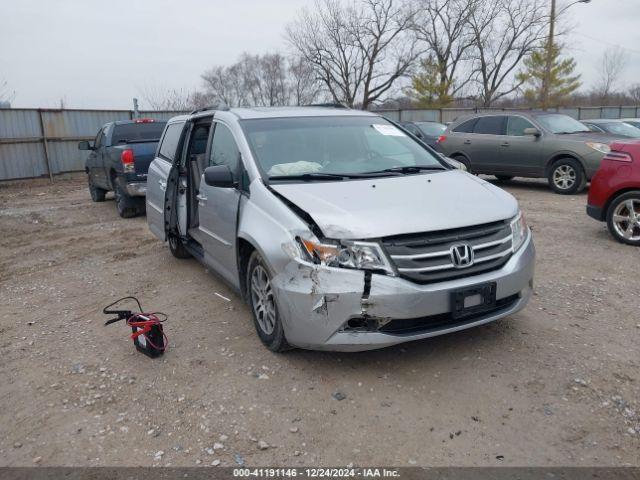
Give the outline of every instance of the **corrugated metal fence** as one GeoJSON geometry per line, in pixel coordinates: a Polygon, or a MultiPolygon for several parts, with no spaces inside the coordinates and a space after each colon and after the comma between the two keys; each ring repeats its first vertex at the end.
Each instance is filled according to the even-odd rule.
{"type": "MultiPolygon", "coordinates": [[[[0,109],[0,180],[7,180],[32,177],[49,176],[64,172],[79,171],[83,169],[87,152],[79,151],[77,145],[80,140],[92,140],[100,128],[106,123],[118,120],[126,120],[134,118],[134,112],[126,110],[65,110],[43,109],[0,109]]],[[[141,111],[140,116],[165,120],[183,112],[149,112],[141,111]]]]}
{"type": "MultiPolygon", "coordinates": [[[[0,180],[6,180],[54,175],[59,173],[82,170],[87,153],[77,150],[77,144],[80,140],[92,140],[101,126],[110,121],[134,119],[134,112],[127,110],[66,110],[44,109],[0,109],[0,180]]],[[[394,121],[432,121],[449,122],[460,116],[478,111],[494,111],[503,109],[492,109],[455,108],[445,109],[376,110],[394,121]]],[[[633,118],[640,117],[640,107],[622,107],[586,107],[553,109],[579,119],[606,118],[633,118]]],[[[160,112],[142,111],[140,116],[165,120],[185,112],[164,111],[160,112]]]]}

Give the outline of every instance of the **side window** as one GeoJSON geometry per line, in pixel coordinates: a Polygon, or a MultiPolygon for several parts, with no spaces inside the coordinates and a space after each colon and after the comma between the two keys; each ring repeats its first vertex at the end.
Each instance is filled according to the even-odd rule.
{"type": "Polygon", "coordinates": [[[240,153],[233,136],[228,127],[220,123],[216,123],[213,138],[209,161],[209,166],[220,165],[227,165],[234,173],[238,171],[238,169],[240,158],[240,153]]]}
{"type": "Polygon", "coordinates": [[[478,120],[478,118],[474,118],[464,122],[458,126],[453,129],[453,132],[460,133],[472,133],[476,124],[478,120]]]}
{"type": "Polygon", "coordinates": [[[500,135],[504,135],[504,123],[505,117],[501,116],[487,116],[485,117],[480,117],[477,122],[472,133],[481,134],[500,135]]]}
{"type": "Polygon", "coordinates": [[[524,136],[524,130],[528,128],[536,128],[533,124],[524,118],[519,116],[508,116],[507,135],[512,136],[524,136]]]}
{"type": "Polygon", "coordinates": [[[174,123],[167,126],[159,150],[159,156],[171,162],[175,159],[177,150],[179,145],[184,124],[182,123],[174,123]]]}
{"type": "Polygon", "coordinates": [[[94,148],[97,149],[101,147],[103,142],[104,134],[104,128],[103,126],[98,132],[94,142],[94,148]]]}

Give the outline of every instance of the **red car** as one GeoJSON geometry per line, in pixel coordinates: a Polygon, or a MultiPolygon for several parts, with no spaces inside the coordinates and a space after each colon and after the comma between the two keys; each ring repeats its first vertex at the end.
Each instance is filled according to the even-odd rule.
{"type": "Polygon", "coordinates": [[[640,140],[611,143],[611,151],[603,158],[600,168],[592,179],[589,193],[587,211],[588,215],[600,221],[606,221],[610,232],[620,242],[640,247],[640,140]]]}

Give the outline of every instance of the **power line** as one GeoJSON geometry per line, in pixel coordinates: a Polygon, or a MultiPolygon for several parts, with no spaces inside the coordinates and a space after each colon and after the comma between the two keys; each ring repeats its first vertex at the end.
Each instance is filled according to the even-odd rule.
{"type": "Polygon", "coordinates": [[[622,49],[632,53],[639,54],[640,54],[640,50],[637,50],[622,46],[618,44],[606,41],[599,38],[593,37],[579,32],[575,32],[576,35],[582,36],[591,40],[604,44],[622,49]]]}

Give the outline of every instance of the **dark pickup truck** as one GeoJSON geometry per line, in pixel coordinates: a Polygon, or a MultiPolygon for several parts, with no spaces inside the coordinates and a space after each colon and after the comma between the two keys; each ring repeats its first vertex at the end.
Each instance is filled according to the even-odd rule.
{"type": "Polygon", "coordinates": [[[146,185],[148,168],[155,156],[157,145],[167,122],[150,119],[135,119],[136,120],[110,122],[104,125],[97,134],[94,142],[83,141],[78,144],[79,150],[87,150],[91,151],[85,163],[85,170],[88,176],[89,188],[92,200],[96,202],[104,202],[107,191],[114,191],[116,204],[119,215],[124,218],[132,217],[144,212],[145,206],[146,185]]]}

